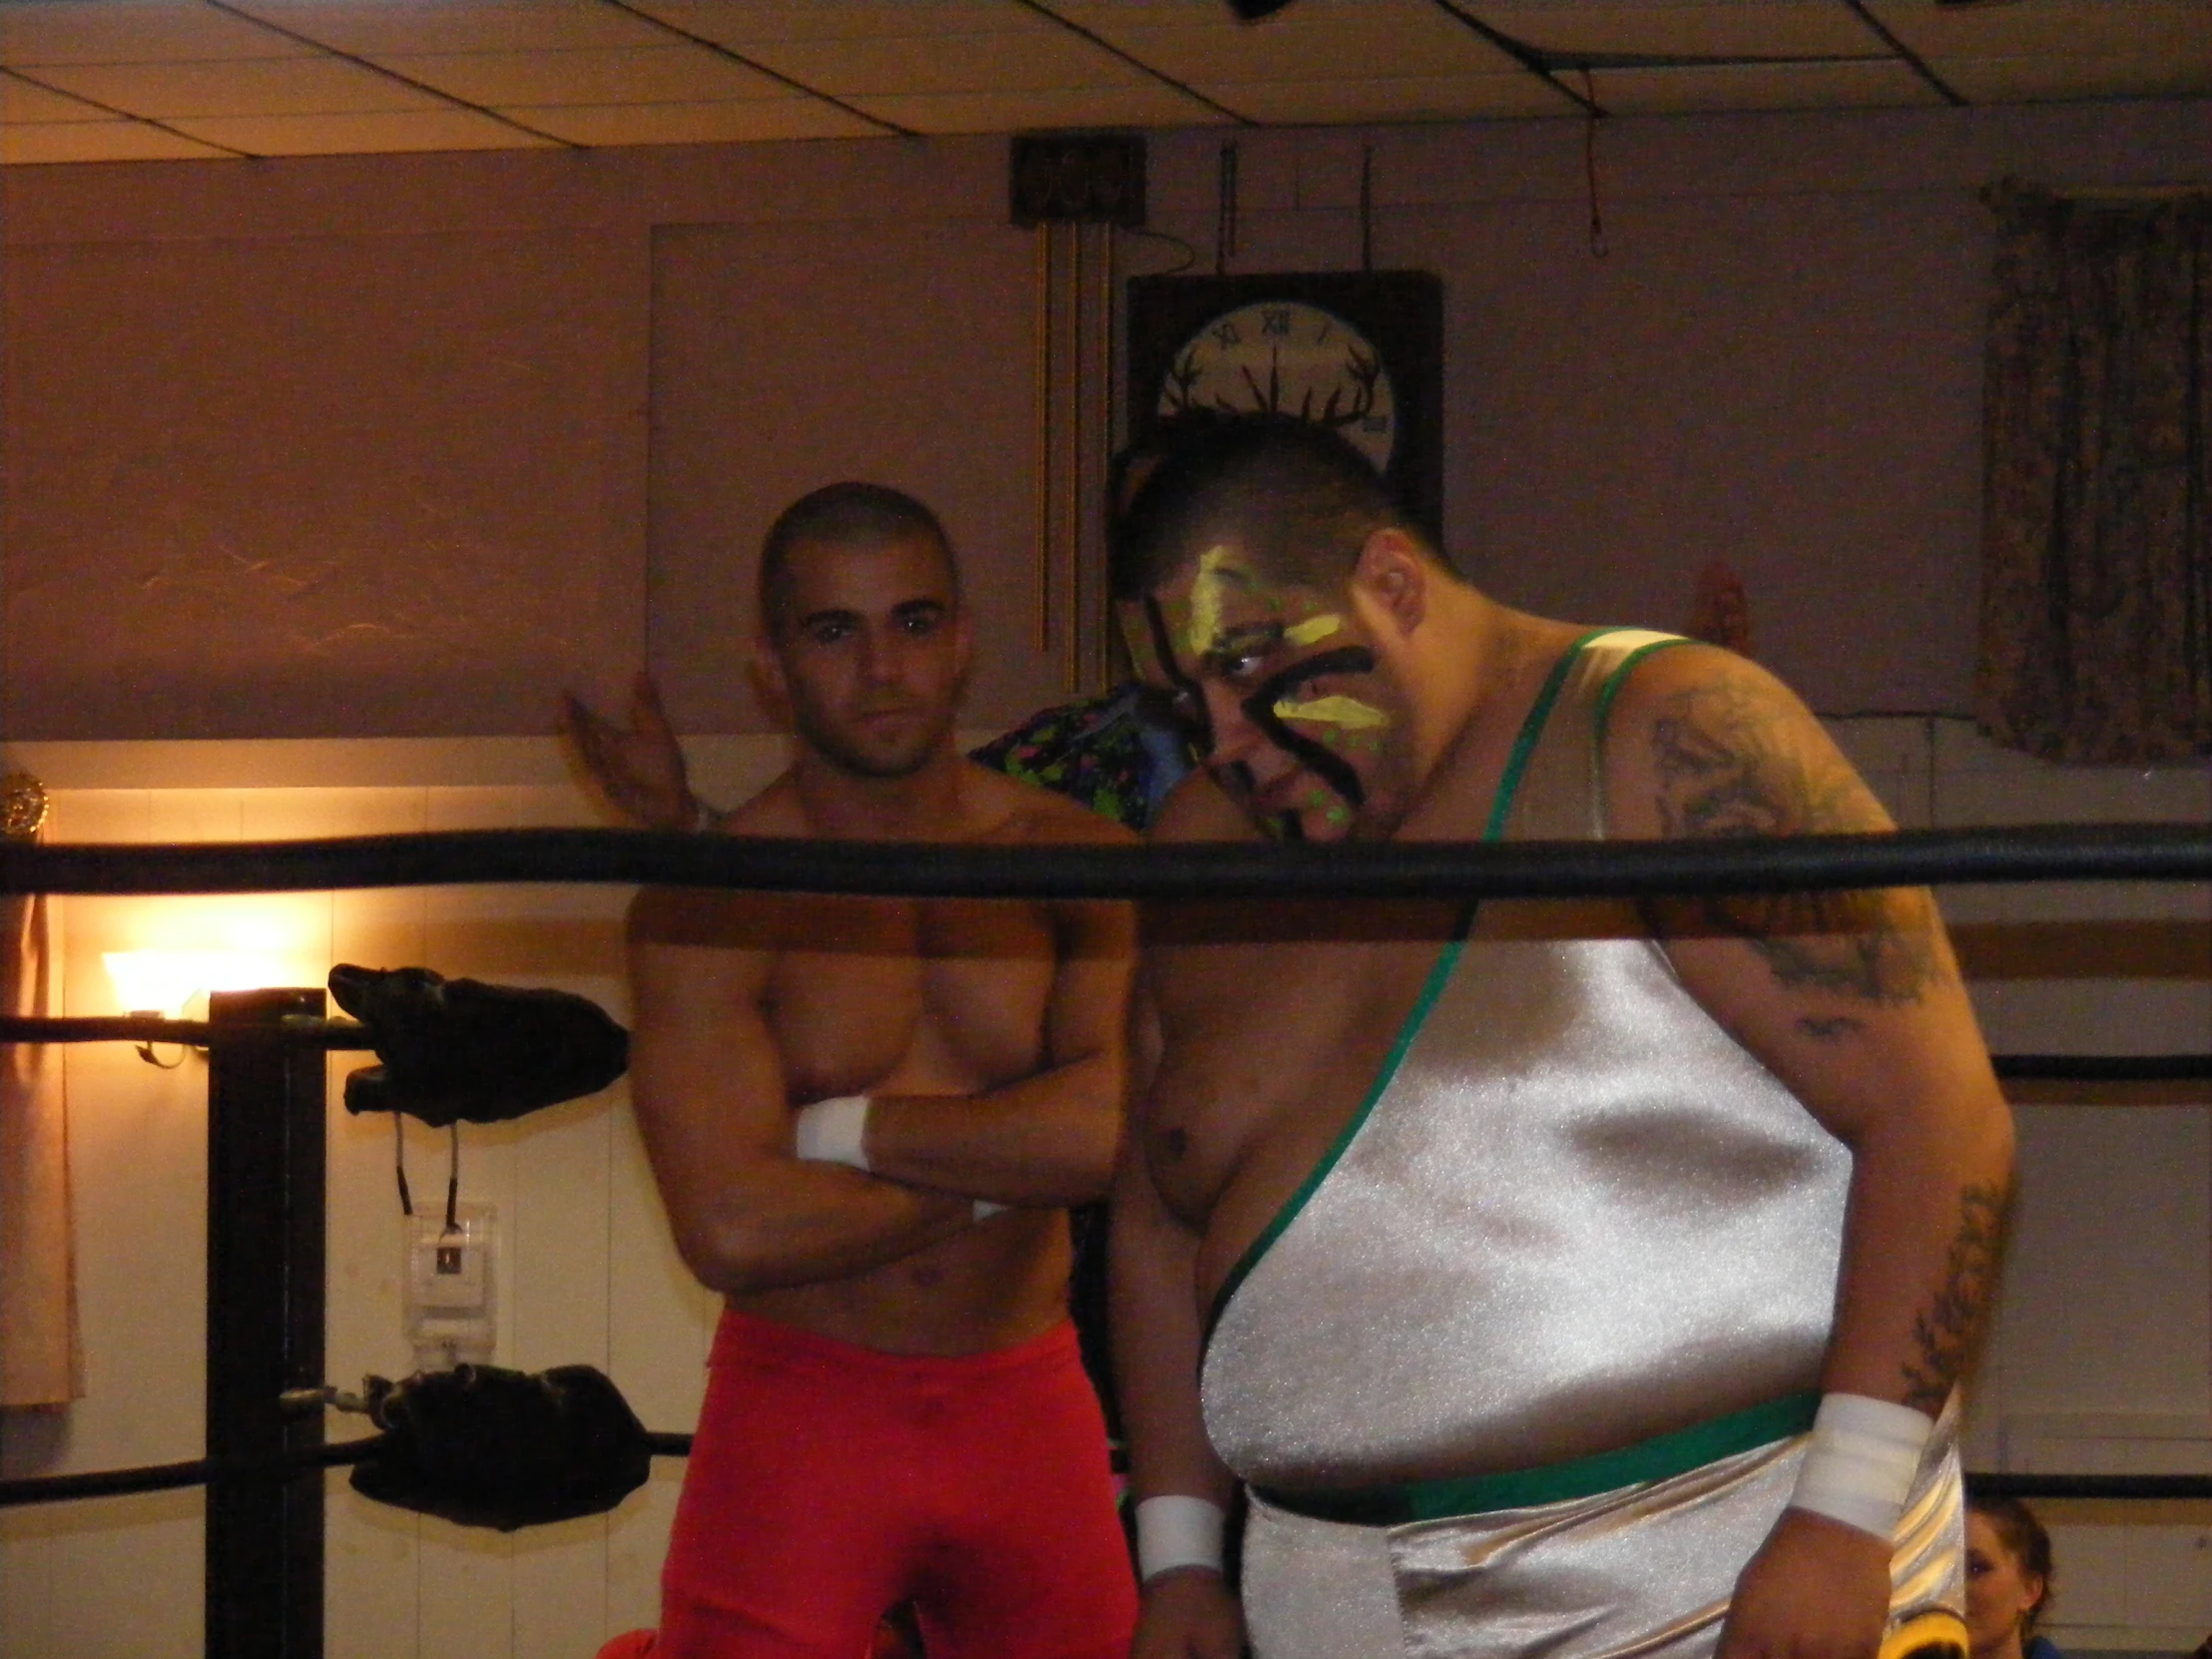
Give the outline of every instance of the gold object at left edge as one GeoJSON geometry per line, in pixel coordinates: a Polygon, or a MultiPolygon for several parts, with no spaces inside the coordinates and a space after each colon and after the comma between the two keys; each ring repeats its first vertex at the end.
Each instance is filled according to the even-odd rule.
{"type": "Polygon", "coordinates": [[[35,777],[25,772],[11,772],[0,778],[0,836],[15,840],[27,840],[36,836],[43,826],[48,812],[48,799],[43,787],[35,777]]]}

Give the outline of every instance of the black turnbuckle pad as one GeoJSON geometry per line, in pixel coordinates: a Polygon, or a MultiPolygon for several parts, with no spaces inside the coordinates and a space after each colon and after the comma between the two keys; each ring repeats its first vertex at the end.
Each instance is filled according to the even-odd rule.
{"type": "Polygon", "coordinates": [[[573,1364],[534,1374],[466,1363],[449,1372],[420,1373],[396,1382],[372,1377],[365,1383],[370,1417],[384,1432],[375,1452],[352,1468],[353,1489],[376,1501],[468,1525],[510,1530],[608,1511],[649,1477],[651,1451],[647,1433],[615,1384],[594,1367],[573,1364]]]}
{"type": "Polygon", "coordinates": [[[354,1071],[345,1079],[345,1104],[349,1112],[402,1112],[437,1128],[458,1121],[496,1123],[604,1088],[622,1075],[628,1062],[628,1032],[589,998],[553,989],[492,985],[466,978],[448,979],[425,967],[375,969],[340,963],[329,971],[328,987],[337,1004],[364,1025],[381,1064],[354,1071]]]}

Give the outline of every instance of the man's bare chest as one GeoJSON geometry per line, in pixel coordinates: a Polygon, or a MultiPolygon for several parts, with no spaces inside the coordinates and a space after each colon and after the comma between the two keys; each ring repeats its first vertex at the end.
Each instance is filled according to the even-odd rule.
{"type": "Polygon", "coordinates": [[[767,1006],[795,1101],[868,1089],[920,1092],[963,1092],[995,1085],[1033,1071],[1044,1053],[1044,1024],[1056,971],[1054,934],[1046,913],[1033,905],[944,901],[820,900],[788,919],[770,978],[767,1006]]]}

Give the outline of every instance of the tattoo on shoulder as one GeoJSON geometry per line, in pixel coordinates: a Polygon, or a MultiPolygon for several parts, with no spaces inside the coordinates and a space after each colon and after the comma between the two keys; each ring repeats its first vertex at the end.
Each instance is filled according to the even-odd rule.
{"type": "MultiPolygon", "coordinates": [[[[1669,836],[1696,838],[1860,831],[1886,829],[1886,821],[1868,788],[1840,758],[1790,742],[1781,710],[1740,679],[1723,678],[1675,694],[1663,705],[1652,732],[1660,820],[1669,836]]],[[[1729,895],[1652,901],[1650,911],[1663,934],[1717,930],[1743,938],[1764,956],[1778,983],[1886,1006],[1915,1003],[1945,973],[1933,902],[1920,888],[1729,895]]],[[[1808,1036],[1832,1042],[1860,1028],[1847,1018],[1804,1021],[1808,1036]]]]}
{"type": "Polygon", "coordinates": [[[1930,1305],[1915,1317],[1915,1355],[1902,1367],[1908,1393],[1904,1403],[1933,1415],[1938,1414],[1972,1355],[1996,1289],[2001,1261],[2008,1195],[2004,1187],[1993,1183],[1970,1185],[1960,1192],[1960,1221],[1947,1254],[1942,1285],[1930,1305]]]}

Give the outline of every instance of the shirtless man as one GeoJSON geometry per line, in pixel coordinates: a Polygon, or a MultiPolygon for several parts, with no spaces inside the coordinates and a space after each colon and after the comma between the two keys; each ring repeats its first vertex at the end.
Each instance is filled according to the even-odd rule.
{"type": "MultiPolygon", "coordinates": [[[[1486,905],[1472,918],[1421,906],[1190,907],[1146,920],[1133,1117],[1114,1197],[1115,1340],[1139,1516],[1142,1659],[1235,1659],[1248,1633],[1259,1659],[1368,1659],[1369,1655],[1852,1659],[1962,1647],[1954,1387],[1989,1297],[2010,1166],[2010,1127],[1937,916],[1924,891],[1486,905]],[[1220,1574],[1219,1517],[1240,1478],[1251,1492],[1240,1605],[1220,1574]]],[[[1771,677],[1731,654],[1658,635],[1578,628],[1509,611],[1462,582],[1335,437],[1270,421],[1197,436],[1159,464],[1116,538],[1114,594],[1142,673],[1179,703],[1206,762],[1153,828],[1160,838],[1629,838],[1884,830],[1890,822],[1814,719],[1771,677]]]]}
{"type": "MultiPolygon", "coordinates": [[[[1119,1131],[1131,921],[1122,905],[884,900],[660,889],[641,892],[630,913],[633,1101],[681,1255],[699,1279],[728,1298],[667,1564],[658,1652],[677,1658],[858,1659],[885,1608],[912,1599],[932,1657],[1099,1659],[1126,1652],[1135,1601],[1111,1489],[1104,1429],[1064,1312],[1069,1253],[1063,1206],[1096,1197],[1108,1181],[1119,1131]]],[[[1070,804],[967,763],[953,749],[953,719],[972,649],[952,554],[934,517],[915,500],[874,485],[818,490],[789,509],[766,538],[756,675],[797,739],[792,769],[718,826],[734,834],[1028,844],[1118,838],[1122,832],[1070,804]]]]}

